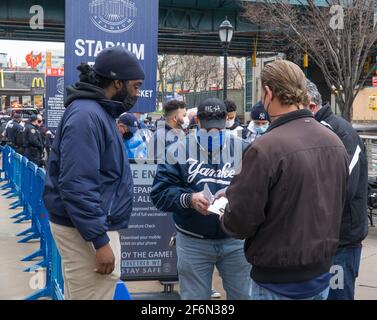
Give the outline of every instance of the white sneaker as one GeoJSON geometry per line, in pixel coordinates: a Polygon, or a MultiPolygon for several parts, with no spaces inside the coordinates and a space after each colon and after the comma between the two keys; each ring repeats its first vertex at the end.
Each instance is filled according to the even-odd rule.
{"type": "Polygon", "coordinates": [[[212,288],[211,293],[211,298],[221,298],[221,293],[217,292],[214,288],[212,288]]]}

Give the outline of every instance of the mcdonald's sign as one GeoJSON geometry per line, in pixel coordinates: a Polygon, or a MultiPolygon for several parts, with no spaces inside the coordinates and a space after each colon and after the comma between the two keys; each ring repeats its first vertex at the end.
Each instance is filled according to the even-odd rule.
{"type": "Polygon", "coordinates": [[[43,78],[39,77],[35,77],[32,82],[32,88],[36,88],[34,87],[40,88],[44,88],[45,86],[43,78]]]}

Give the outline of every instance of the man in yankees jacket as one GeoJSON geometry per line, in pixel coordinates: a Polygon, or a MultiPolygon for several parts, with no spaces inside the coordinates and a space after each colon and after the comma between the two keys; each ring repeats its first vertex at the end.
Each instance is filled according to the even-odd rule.
{"type": "Polygon", "coordinates": [[[250,279],[250,266],[245,258],[243,250],[244,241],[234,239],[225,234],[221,227],[218,215],[211,212],[210,206],[216,196],[221,197],[234,176],[240,171],[242,152],[247,145],[243,140],[226,132],[225,127],[227,115],[225,104],[219,100],[211,97],[201,103],[198,109],[199,128],[192,130],[186,137],[169,146],[167,153],[166,163],[159,164],[151,192],[151,197],[154,204],[161,211],[172,212],[177,231],[177,239],[176,244],[178,260],[177,266],[180,285],[181,299],[196,299],[205,300],[211,298],[212,275],[215,265],[219,271],[228,299],[249,299],[250,279]]]}

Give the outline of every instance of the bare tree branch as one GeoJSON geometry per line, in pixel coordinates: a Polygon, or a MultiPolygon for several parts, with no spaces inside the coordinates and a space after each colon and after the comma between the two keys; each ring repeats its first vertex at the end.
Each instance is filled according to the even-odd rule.
{"type": "Polygon", "coordinates": [[[373,24],[375,7],[374,0],[326,0],[327,6],[318,6],[315,0],[296,0],[301,5],[292,5],[284,0],[260,0],[256,3],[245,4],[244,17],[251,22],[260,26],[275,36],[280,35],[287,44],[287,48],[294,46],[302,53],[307,52],[311,58],[323,73],[326,83],[333,91],[334,87],[339,93],[336,97],[343,116],[348,120],[352,120],[352,105],[360,89],[367,81],[375,67],[370,68],[365,76],[364,67],[366,62],[377,42],[377,25],[373,24]]]}

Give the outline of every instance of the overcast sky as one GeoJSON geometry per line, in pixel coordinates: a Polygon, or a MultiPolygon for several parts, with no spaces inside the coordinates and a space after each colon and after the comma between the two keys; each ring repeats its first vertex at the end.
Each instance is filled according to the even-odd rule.
{"type": "Polygon", "coordinates": [[[64,51],[64,43],[30,41],[1,40],[0,41],[0,53],[8,53],[8,60],[11,56],[14,67],[16,65],[21,65],[25,60],[25,56],[32,51],[36,54],[43,52],[47,50],[57,50],[64,51]]]}

